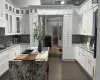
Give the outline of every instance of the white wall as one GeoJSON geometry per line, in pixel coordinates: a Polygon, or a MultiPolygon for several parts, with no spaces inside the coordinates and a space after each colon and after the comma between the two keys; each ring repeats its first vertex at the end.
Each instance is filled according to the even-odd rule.
{"type": "Polygon", "coordinates": [[[98,30],[97,37],[97,52],[96,65],[96,80],[100,80],[100,0],[98,0],[99,2],[99,10],[98,8],[99,12],[99,16],[98,19],[99,17],[98,23],[98,27],[97,32],[98,30]]]}
{"type": "Polygon", "coordinates": [[[5,0],[11,2],[12,4],[18,7],[27,7],[29,5],[40,5],[41,4],[41,0],[5,0]]]}

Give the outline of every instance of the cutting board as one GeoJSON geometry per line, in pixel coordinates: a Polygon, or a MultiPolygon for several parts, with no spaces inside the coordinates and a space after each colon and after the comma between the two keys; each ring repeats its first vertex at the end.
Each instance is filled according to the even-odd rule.
{"type": "Polygon", "coordinates": [[[37,55],[38,54],[23,54],[16,56],[17,57],[13,60],[35,60],[37,55]]]}

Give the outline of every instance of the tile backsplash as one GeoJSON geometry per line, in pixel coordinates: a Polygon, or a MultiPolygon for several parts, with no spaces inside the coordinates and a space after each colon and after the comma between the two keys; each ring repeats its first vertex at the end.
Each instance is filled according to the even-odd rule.
{"type": "MultiPolygon", "coordinates": [[[[15,36],[11,35],[9,36],[0,36],[0,44],[7,44],[8,42],[12,42],[13,44],[13,37],[15,36]]],[[[30,36],[28,35],[19,35],[20,37],[20,43],[29,43],[30,41],[30,36]]]]}
{"type": "Polygon", "coordinates": [[[83,35],[73,35],[72,38],[72,43],[82,43],[87,44],[88,41],[91,45],[92,45],[94,41],[94,37],[93,36],[83,35]]]}
{"type": "Polygon", "coordinates": [[[23,35],[19,36],[21,37],[21,43],[29,43],[30,41],[30,35],[23,35]]]}
{"type": "Polygon", "coordinates": [[[13,36],[0,36],[0,44],[5,44],[10,41],[13,42],[13,36]]]}
{"type": "Polygon", "coordinates": [[[72,35],[72,43],[83,43],[83,38],[85,38],[81,35],[72,35]]]}

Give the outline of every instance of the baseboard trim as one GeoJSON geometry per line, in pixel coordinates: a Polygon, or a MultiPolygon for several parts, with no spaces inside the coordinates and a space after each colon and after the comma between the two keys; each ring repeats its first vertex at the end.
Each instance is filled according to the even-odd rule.
{"type": "Polygon", "coordinates": [[[76,59],[62,59],[62,61],[76,61],[76,59]]]}

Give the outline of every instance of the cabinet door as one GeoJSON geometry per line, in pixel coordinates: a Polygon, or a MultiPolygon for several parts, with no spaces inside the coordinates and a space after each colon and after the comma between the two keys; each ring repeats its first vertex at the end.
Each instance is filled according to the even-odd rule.
{"type": "Polygon", "coordinates": [[[93,64],[93,61],[91,59],[88,59],[87,70],[90,75],[91,77],[93,73],[94,62],[93,64]]]}
{"type": "Polygon", "coordinates": [[[76,45],[73,44],[72,47],[73,51],[72,49],[72,52],[73,56],[72,54],[73,59],[76,59],[76,45]]]}
{"type": "Polygon", "coordinates": [[[72,21],[73,19],[72,24],[72,34],[80,34],[80,29],[81,25],[79,24],[81,24],[81,20],[79,15],[77,14],[75,13],[77,12],[73,12],[73,17],[72,21]]]}
{"type": "Polygon", "coordinates": [[[30,34],[30,30],[28,29],[30,29],[29,25],[30,27],[29,22],[29,15],[21,15],[20,23],[21,29],[21,34],[30,34]]]}
{"type": "Polygon", "coordinates": [[[5,13],[5,0],[1,0],[0,3],[0,18],[4,19],[5,13]]]}
{"type": "Polygon", "coordinates": [[[91,10],[87,12],[87,27],[88,35],[93,36],[94,35],[94,31],[93,20],[93,15],[94,17],[93,13],[93,9],[91,9],[91,10]]]}
{"type": "Polygon", "coordinates": [[[19,34],[21,32],[20,23],[20,16],[16,16],[16,34],[19,34]]]}
{"type": "Polygon", "coordinates": [[[82,27],[82,33],[83,35],[87,35],[87,14],[85,13],[83,14],[82,27]]]}
{"type": "Polygon", "coordinates": [[[72,50],[72,37],[68,36],[65,37],[64,35],[63,42],[63,59],[73,59],[73,55],[74,57],[72,50]]]}
{"type": "Polygon", "coordinates": [[[72,15],[64,15],[63,20],[63,35],[72,35],[72,15]]]}
{"type": "Polygon", "coordinates": [[[8,70],[8,66],[9,56],[8,51],[4,51],[0,53],[0,76],[5,72],[8,70]]]}
{"type": "Polygon", "coordinates": [[[13,26],[12,25],[12,15],[9,15],[9,24],[10,24],[9,28],[9,32],[11,35],[13,30],[12,29],[13,26]]]}
{"type": "Polygon", "coordinates": [[[12,15],[12,33],[15,34],[16,32],[16,16],[14,15],[12,15]]]}

